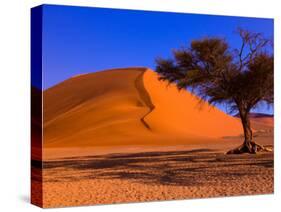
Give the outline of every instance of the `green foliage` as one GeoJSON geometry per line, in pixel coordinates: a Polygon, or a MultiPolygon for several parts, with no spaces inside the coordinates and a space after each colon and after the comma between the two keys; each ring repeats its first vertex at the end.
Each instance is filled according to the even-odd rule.
{"type": "Polygon", "coordinates": [[[257,106],[259,102],[273,103],[273,61],[272,46],[270,40],[266,39],[259,33],[254,33],[241,29],[237,29],[241,40],[241,47],[236,49],[231,49],[225,39],[217,38],[206,38],[192,41],[189,47],[173,50],[173,59],[166,59],[158,58],[156,61],[157,65],[156,70],[160,75],[159,79],[167,81],[170,83],[175,83],[179,89],[184,89],[188,88],[192,91],[211,104],[222,103],[227,103],[230,107],[232,111],[237,110],[241,113],[247,113],[253,108],[257,106]]]}

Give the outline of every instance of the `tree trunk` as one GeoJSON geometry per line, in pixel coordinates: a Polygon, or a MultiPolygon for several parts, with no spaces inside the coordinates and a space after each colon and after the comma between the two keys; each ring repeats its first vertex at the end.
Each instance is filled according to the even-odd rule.
{"type": "Polygon", "coordinates": [[[256,144],[253,140],[252,142],[253,137],[252,128],[251,130],[251,125],[249,117],[249,112],[244,110],[241,110],[240,108],[239,112],[241,121],[243,127],[244,137],[244,141],[242,145],[237,148],[234,149],[227,152],[227,154],[235,154],[248,153],[255,154],[258,152],[267,151],[271,151],[271,150],[258,144],[256,144]]]}
{"type": "Polygon", "coordinates": [[[256,151],[254,147],[254,142],[252,142],[252,140],[253,136],[250,122],[248,112],[246,112],[242,111],[241,113],[240,111],[240,116],[243,128],[244,136],[244,141],[243,145],[242,145],[245,152],[254,153],[256,153],[256,151]]]}

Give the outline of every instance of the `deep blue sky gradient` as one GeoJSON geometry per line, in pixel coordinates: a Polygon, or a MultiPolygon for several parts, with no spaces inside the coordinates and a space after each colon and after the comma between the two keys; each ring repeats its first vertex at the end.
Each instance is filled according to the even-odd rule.
{"type": "MultiPolygon", "coordinates": [[[[190,44],[191,40],[209,36],[218,36],[226,39],[232,47],[238,47],[240,44],[240,40],[235,31],[239,26],[257,32],[262,32],[266,36],[272,38],[273,34],[273,20],[269,19],[203,15],[175,13],[128,10],[107,9],[83,7],[43,5],[43,89],[46,89],[74,75],[119,67],[144,66],[155,69],[155,58],[159,56],[164,57],[171,57],[171,49],[190,44]]],[[[262,112],[273,113],[272,108],[262,107],[257,111],[262,112]]]]}

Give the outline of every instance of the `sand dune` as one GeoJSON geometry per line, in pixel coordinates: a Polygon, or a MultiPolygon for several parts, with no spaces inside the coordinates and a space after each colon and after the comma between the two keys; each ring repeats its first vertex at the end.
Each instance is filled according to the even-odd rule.
{"type": "Polygon", "coordinates": [[[263,128],[273,128],[274,124],[274,118],[272,117],[252,117],[251,120],[254,128],[258,128],[256,129],[263,128]]]}
{"type": "Polygon", "coordinates": [[[184,139],[187,143],[197,139],[222,137],[228,135],[237,135],[241,133],[240,121],[235,118],[229,116],[205,103],[199,107],[196,97],[186,91],[179,92],[174,85],[167,86],[166,82],[160,82],[156,73],[146,68],[128,68],[126,69],[117,69],[82,75],[71,78],[51,88],[44,91],[44,143],[45,147],[63,147],[111,145],[135,145],[139,144],[144,145],[159,144],[159,139],[171,137],[176,138],[169,142],[177,143],[176,139],[180,140],[184,139]]]}
{"type": "Polygon", "coordinates": [[[185,135],[199,136],[212,138],[216,138],[231,135],[237,135],[241,133],[241,128],[239,120],[228,115],[216,108],[214,108],[205,102],[199,105],[198,98],[186,90],[178,91],[175,85],[168,85],[164,82],[159,82],[157,74],[152,71],[146,71],[144,75],[144,86],[149,93],[155,106],[155,110],[146,119],[156,131],[160,131],[162,133],[167,132],[185,135]]]}
{"type": "Polygon", "coordinates": [[[156,73],[151,70],[144,68],[129,68],[125,69],[117,69],[81,75],[71,78],[55,86],[44,91],[44,147],[48,148],[67,147],[82,147],[116,145],[147,145],[184,144],[197,142],[212,138],[220,138],[226,136],[232,136],[241,134],[241,127],[238,119],[230,116],[215,108],[211,108],[206,102],[199,106],[197,97],[186,91],[178,91],[174,85],[167,86],[167,83],[159,81],[156,73]]]}
{"type": "MultiPolygon", "coordinates": [[[[272,129],[274,125],[274,116],[272,115],[261,113],[250,113],[249,117],[250,117],[252,125],[255,130],[265,129],[269,128],[272,129]]],[[[239,117],[239,114],[236,114],[235,117],[239,117]]]]}
{"type": "Polygon", "coordinates": [[[39,89],[35,87],[31,87],[31,153],[32,159],[34,159],[41,160],[42,158],[42,91],[39,89]]]}

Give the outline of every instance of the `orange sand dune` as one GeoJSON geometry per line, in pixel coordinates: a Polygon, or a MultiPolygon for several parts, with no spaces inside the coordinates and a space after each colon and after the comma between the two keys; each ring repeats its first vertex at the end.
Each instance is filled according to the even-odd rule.
{"type": "Polygon", "coordinates": [[[44,147],[48,148],[73,147],[89,147],[115,145],[170,145],[195,143],[204,140],[210,140],[227,136],[234,136],[242,133],[241,125],[238,119],[230,116],[215,108],[210,107],[206,102],[199,107],[197,98],[188,91],[178,91],[175,85],[169,85],[165,82],[160,82],[156,73],[146,68],[127,68],[125,69],[117,69],[81,75],[71,78],[55,86],[44,91],[44,136],[44,147]]]}
{"type": "Polygon", "coordinates": [[[185,134],[196,136],[211,137],[215,138],[232,135],[237,135],[242,132],[239,120],[228,115],[216,108],[212,107],[206,102],[199,104],[198,97],[185,90],[179,91],[175,85],[168,85],[164,82],[159,82],[157,73],[151,71],[147,71],[144,75],[144,86],[148,91],[155,106],[155,110],[146,118],[147,122],[151,123],[152,128],[163,133],[166,132],[185,134]],[[164,121],[158,121],[162,119],[164,121]]]}
{"type": "Polygon", "coordinates": [[[251,118],[252,123],[257,124],[263,125],[269,127],[273,128],[274,124],[274,118],[272,117],[259,117],[255,118],[251,118]]]}
{"type": "MultiPolygon", "coordinates": [[[[272,129],[274,126],[274,116],[272,115],[260,113],[250,113],[249,115],[252,125],[252,126],[254,130],[267,129],[272,129]]],[[[239,117],[239,114],[238,114],[234,116],[237,117],[239,117]]]]}

